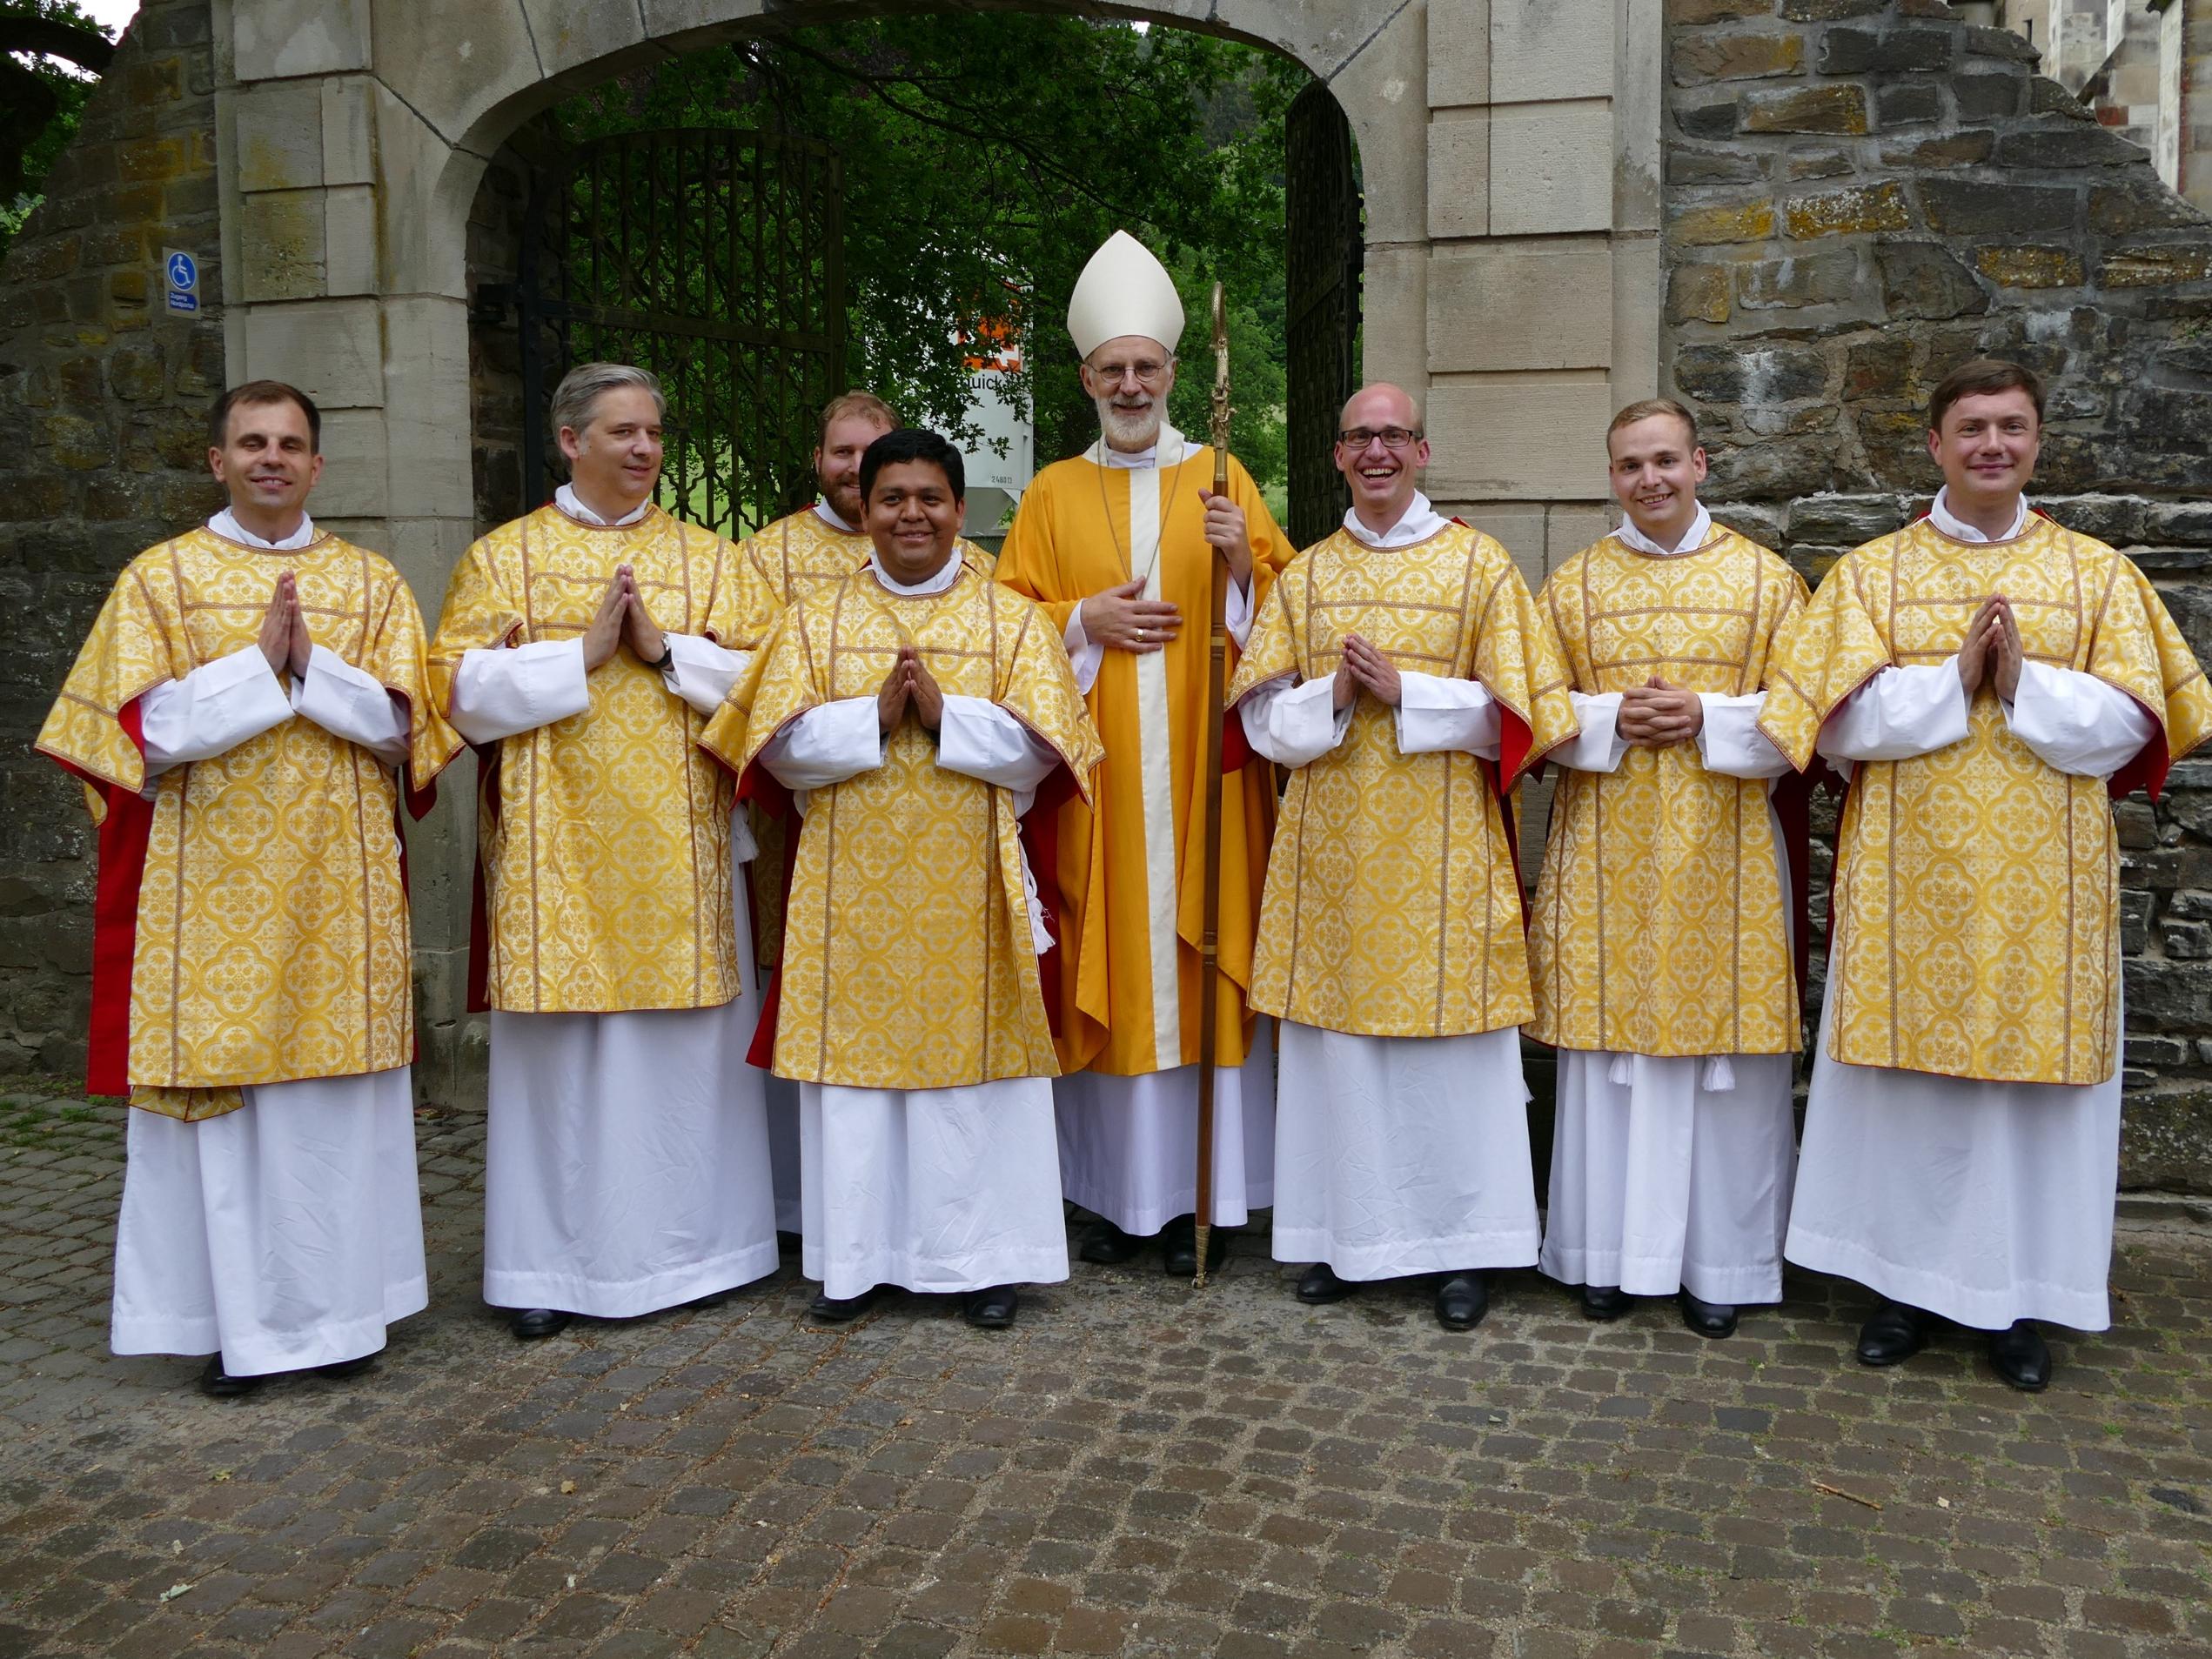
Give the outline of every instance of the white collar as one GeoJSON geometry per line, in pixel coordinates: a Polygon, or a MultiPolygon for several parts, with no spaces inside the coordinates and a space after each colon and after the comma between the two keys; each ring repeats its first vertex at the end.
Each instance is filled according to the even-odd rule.
{"type": "Polygon", "coordinates": [[[1357,539],[1371,548],[1386,549],[1409,545],[1426,539],[1445,527],[1448,521],[1435,512],[1428,498],[1417,490],[1401,518],[1385,532],[1377,532],[1358,518],[1354,510],[1347,509],[1343,527],[1357,539]]]}
{"type": "Polygon", "coordinates": [[[1084,453],[1084,458],[1109,469],[1141,470],[1176,465],[1183,460],[1190,445],[1183,434],[1163,420],[1155,445],[1141,452],[1127,452],[1109,448],[1102,435],[1084,453]]]}
{"type": "Polygon", "coordinates": [[[585,523],[603,527],[621,527],[633,525],[643,519],[654,505],[650,498],[620,518],[612,521],[606,520],[583,503],[571,485],[564,483],[556,489],[554,505],[566,513],[585,523]]]}
{"type": "Polygon", "coordinates": [[[859,533],[860,526],[848,522],[828,504],[826,498],[817,499],[812,510],[821,521],[837,532],[848,535],[859,533]]]}
{"type": "Polygon", "coordinates": [[[868,565],[878,581],[888,592],[902,596],[916,597],[933,595],[948,590],[958,579],[963,561],[961,542],[955,541],[950,557],[938,571],[917,584],[910,585],[901,584],[888,575],[872,547],[868,565]]]}
{"type": "Polygon", "coordinates": [[[1625,515],[1615,533],[1618,539],[1634,550],[1659,557],[1670,557],[1694,552],[1704,545],[1712,531],[1712,518],[1705,505],[1699,502],[1695,514],[1681,539],[1672,547],[1664,546],[1643,532],[1625,515]]]}
{"type": "Polygon", "coordinates": [[[1949,508],[1947,486],[1939,490],[1930,507],[1928,516],[1939,532],[1950,539],[1966,543],[1986,544],[1994,541],[2008,541],[2021,535],[2027,527],[2030,511],[2025,494],[2020,498],[2012,525],[2003,536],[1993,539],[1985,535],[1981,530],[1956,517],[1949,508]]]}
{"type": "Polygon", "coordinates": [[[314,541],[318,533],[311,518],[303,512],[299,526],[289,535],[276,541],[265,540],[244,529],[227,505],[207,521],[207,529],[218,535],[248,546],[267,551],[293,551],[305,547],[314,541]]]}

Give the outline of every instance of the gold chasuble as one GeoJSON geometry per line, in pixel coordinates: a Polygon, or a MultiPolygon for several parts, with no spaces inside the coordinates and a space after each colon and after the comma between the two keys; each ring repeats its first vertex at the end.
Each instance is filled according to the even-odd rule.
{"type": "MultiPolygon", "coordinates": [[[[738,995],[727,779],[695,746],[706,720],[624,646],[589,677],[590,706],[585,712],[499,740],[481,773],[478,853],[486,890],[472,1002],[510,1013],[574,1013],[716,1007],[738,995]]],[[[429,664],[440,708],[447,707],[465,652],[579,638],[589,625],[610,576],[627,562],[656,625],[740,652],[760,647],[779,605],[731,543],[654,507],[630,526],[588,525],[550,505],[494,531],[470,547],[452,574],[429,664]]]]}
{"type": "MultiPolygon", "coordinates": [[[[1213,549],[1204,539],[1202,492],[1212,489],[1213,452],[1163,426],[1158,445],[1163,465],[1134,469],[1103,465],[1103,445],[1043,469],[1025,492],[1000,557],[996,579],[1044,605],[1058,634],[1082,599],[1143,577],[1144,597],[1178,605],[1183,626],[1163,650],[1141,654],[1108,648],[1086,701],[1109,756],[1090,799],[1069,801],[1057,824],[1058,908],[1064,923],[1057,951],[1058,1046],[1062,1067],[1127,1077],[1196,1062],[1203,873],[1203,822],[1190,807],[1203,778],[1213,549]]],[[[1257,764],[1224,772],[1218,933],[1217,1065],[1237,1067],[1246,1054],[1252,944],[1274,804],[1270,767],[1257,764]]],[[[1247,472],[1231,458],[1229,495],[1244,512],[1253,554],[1252,599],[1259,605],[1291,551],[1247,472]]]]}
{"type": "MultiPolygon", "coordinates": [[[[873,546],[866,532],[841,531],[810,506],[771,522],[741,544],[738,550],[780,606],[833,585],[868,564],[873,546]]],[[[790,848],[785,819],[754,802],[748,819],[759,851],[749,870],[755,963],[765,972],[780,960],[790,848]]],[[[989,552],[961,538],[955,544],[955,554],[989,572],[995,562],[989,552]]]]}
{"type": "Polygon", "coordinates": [[[1492,539],[1453,522],[1424,540],[1401,547],[1373,549],[1341,529],[1298,556],[1275,583],[1228,692],[1232,702],[1275,679],[1316,679],[1336,672],[1345,634],[1357,632],[1404,671],[1478,681],[1498,702],[1505,732],[1499,764],[1462,752],[1401,753],[1392,711],[1364,692],[1354,701],[1347,734],[1336,748],[1291,773],[1268,873],[1252,974],[1253,1006],[1297,1023],[1358,1035],[1424,1038],[1469,1034],[1524,1024],[1532,1013],[1520,880],[1499,801],[1531,764],[1577,731],[1564,665],[1511,556],[1492,539]]]}
{"type": "MultiPolygon", "coordinates": [[[[2051,767],[2010,733],[1991,672],[1973,699],[1966,739],[1921,757],[1857,764],[1842,813],[1832,900],[1830,1055],[1845,1063],[1999,1081],[2088,1085],[2109,1078],[2116,1060],[2119,955],[2117,849],[2104,783],[2051,767]]],[[[2008,599],[2028,659],[2093,676],[2129,694],[2162,728],[2108,786],[2115,797],[2141,784],[2156,793],[2168,763],[2192,750],[2212,728],[2212,700],[2202,673],[2147,579],[2115,550],[2034,514],[2021,535],[1995,545],[1955,542],[1924,519],[1842,558],[1778,645],[1760,729],[1799,766],[1811,759],[1822,722],[1884,667],[1940,664],[1957,652],[1974,612],[1994,592],[2008,599]]]]}
{"type": "MultiPolygon", "coordinates": [[[[1553,1047],[1666,1057],[1795,1053],[1802,1041],[1767,782],[1706,772],[1694,744],[1629,748],[1613,773],[1560,770],[1529,936],[1537,1015],[1527,1034],[1553,1047]]],[[[1777,633],[1808,601],[1804,584],[1778,555],[1717,525],[1701,548],[1670,557],[1650,556],[1612,535],[1565,562],[1547,579],[1538,603],[1564,651],[1575,691],[1589,696],[1642,687],[1655,675],[1692,692],[1738,698],[1760,691],[1777,633]]]]}
{"type": "Polygon", "coordinates": [[[251,548],[200,528],[138,555],[120,575],[39,735],[37,746],[81,779],[100,839],[89,1088],[168,1116],[198,1120],[242,1106],[242,1087],[372,1073],[408,1064],[413,1051],[411,937],[398,821],[400,786],[367,751],[297,715],[216,757],[145,777],[138,699],[153,688],[256,643],[279,572],[292,570],[312,640],[406,699],[411,715],[408,803],[418,815],[429,807],[433,778],[461,746],[432,695],[421,619],[407,585],[385,559],[327,533],[294,551],[251,548]]]}
{"type": "MultiPolygon", "coordinates": [[[[864,1088],[928,1090],[1058,1072],[1029,921],[1013,793],[937,766],[935,742],[910,717],[888,737],[881,766],[810,795],[800,832],[775,1012],[774,1071],[801,1081],[864,1088]]],[[[1065,768],[1039,794],[1039,813],[1056,784],[1083,793],[1103,752],[1076,691],[1062,641],[1040,608],[995,585],[982,565],[967,561],[948,589],[928,596],[891,593],[866,569],[796,602],[776,631],[747,712],[728,705],[708,728],[703,744],[758,788],[757,756],[786,724],[828,702],[876,694],[903,644],[915,647],[942,692],[994,701],[1057,752],[1065,768]]]]}

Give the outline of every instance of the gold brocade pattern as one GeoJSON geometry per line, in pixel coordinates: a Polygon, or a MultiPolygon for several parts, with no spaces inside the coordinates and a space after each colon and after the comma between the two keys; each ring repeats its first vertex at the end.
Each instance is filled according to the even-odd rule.
{"type": "MultiPolygon", "coordinates": [[[[375,1072],[408,1063],[413,1043],[410,917],[400,868],[398,781],[363,748],[296,716],[214,758],[168,769],[157,776],[138,895],[131,990],[129,1071],[134,1105],[193,1121],[237,1107],[239,1087],[375,1072]]],[[[122,710],[152,687],[255,644],[279,572],[293,570],[312,640],[406,699],[412,716],[409,770],[419,789],[461,747],[432,698],[421,619],[408,586],[385,559],[330,535],[291,552],[249,548],[201,529],[141,553],[120,575],[40,735],[38,747],[80,772],[137,793],[146,788],[143,755],[120,722],[122,710]]]]}
{"type": "MultiPolygon", "coordinates": [[[[1284,1018],[1335,1031],[1394,1038],[1461,1035],[1522,1024],[1532,1014],[1519,882],[1487,766],[1465,752],[1401,753],[1392,710],[1362,694],[1339,746],[1293,773],[1270,853],[1253,968],[1252,1005],[1284,1018]]],[[[1346,633],[1359,632],[1403,671],[1478,681],[1530,731],[1532,760],[1575,733],[1565,667],[1510,555],[1493,539],[1456,524],[1410,547],[1371,549],[1341,530],[1293,559],[1263,605],[1230,692],[1232,702],[1274,679],[1314,679],[1336,672],[1346,633]]]]}
{"type": "MultiPolygon", "coordinates": [[[[1766,782],[1707,773],[1693,742],[1656,749],[1630,746],[1614,773],[1560,769],[1529,936],[1537,1013],[1528,1034],[1554,1047],[1662,1056],[1793,1053],[1800,1045],[1796,996],[1766,782]]],[[[1804,584],[1778,555],[1720,527],[1697,552],[1659,559],[1609,537],[1564,563],[1547,580],[1538,604],[1561,645],[1577,691],[1587,696],[1643,687],[1655,675],[1691,692],[1739,698],[1760,691],[1776,633],[1807,601],[1804,584]]]]}
{"type": "MultiPolygon", "coordinates": [[[[800,1080],[868,1088],[927,1089],[1058,1073],[1028,920],[1012,793],[939,766],[930,737],[909,717],[888,738],[881,766],[811,795],[800,837],[782,967],[774,1070],[800,1080]]],[[[788,722],[828,702],[876,694],[902,645],[915,646],[943,692],[995,701],[1057,751],[1082,789],[1103,753],[1082,704],[1062,646],[1039,607],[994,585],[978,565],[966,564],[946,592],[925,596],[892,594],[865,571],[797,603],[785,617],[760,677],[742,753],[724,756],[741,771],[788,722]]]]}
{"type": "MultiPolygon", "coordinates": [[[[1926,756],[1858,765],[1843,810],[1833,897],[1830,1054],[1847,1063],[2002,1081],[2088,1084],[2109,1078],[2117,1061],[2117,846],[2103,781],[2054,769],[2013,735],[1991,684],[1974,698],[1967,738],[1926,756]]],[[[1884,667],[1939,664],[1956,652],[1973,613],[1993,592],[2008,596],[2029,659],[2093,676],[2126,691],[2162,722],[2170,753],[2178,758],[2204,739],[2212,714],[2202,677],[2154,591],[2124,556],[2038,517],[2021,537],[1994,545],[1953,542],[1924,520],[1846,555],[1778,644],[1761,728],[1798,765],[1810,759],[1822,721],[1884,667]]]]}
{"type": "MultiPolygon", "coordinates": [[[[719,1006],[739,995],[729,858],[729,785],[695,743],[707,721],[623,647],[590,676],[590,708],[577,715],[503,739],[479,817],[479,854],[488,877],[490,1004],[506,1012],[592,1012],[719,1006]]],[[[617,565],[629,563],[648,609],[662,629],[704,637],[733,650],[756,649],[765,639],[780,605],[728,542],[654,507],[633,526],[591,526],[549,505],[498,529],[473,545],[453,572],[430,661],[440,707],[447,707],[465,652],[580,637],[617,565]]]]}

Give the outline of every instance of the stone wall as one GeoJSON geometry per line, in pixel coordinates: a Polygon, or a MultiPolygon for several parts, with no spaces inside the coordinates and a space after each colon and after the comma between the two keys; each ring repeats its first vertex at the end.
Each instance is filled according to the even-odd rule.
{"type": "MultiPolygon", "coordinates": [[[[1965,24],[1941,0],[1671,0],[1666,111],[1666,364],[1673,385],[1699,410],[1715,465],[1707,493],[1723,519],[1784,551],[1814,581],[1843,550],[1906,523],[1941,481],[1924,453],[1925,396],[1949,367],[1984,351],[2028,361],[2053,388],[2038,498],[2061,521],[2124,548],[2149,572],[2201,655],[2212,652],[2212,224],[2159,183],[2144,152],[2101,125],[2054,83],[2034,74],[2034,51],[2013,33],[1965,24]]],[[[2212,1191],[2212,759],[2177,766],[2161,806],[2135,798],[2120,806],[2128,1008],[2126,1183],[2212,1191]]]]}
{"type": "Polygon", "coordinates": [[[204,412],[224,383],[214,83],[208,0],[156,0],[140,12],[83,117],[79,137],[48,177],[46,200],[10,248],[0,281],[0,608],[10,619],[5,667],[0,677],[0,1072],[71,1071],[82,1062],[87,1009],[94,842],[77,786],[29,746],[117,571],[135,552],[203,518],[220,503],[206,472],[204,412]],[[190,318],[166,310],[161,256],[169,246],[199,257],[204,311],[190,318]]]}

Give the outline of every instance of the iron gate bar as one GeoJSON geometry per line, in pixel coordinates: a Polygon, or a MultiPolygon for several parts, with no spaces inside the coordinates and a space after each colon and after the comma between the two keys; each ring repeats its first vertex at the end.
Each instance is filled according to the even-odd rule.
{"type": "Polygon", "coordinates": [[[1290,505],[1289,536],[1298,548],[1309,547],[1337,529],[1351,500],[1349,485],[1334,466],[1333,446],[1338,413],[1356,387],[1355,345],[1359,324],[1364,252],[1361,199],[1351,130],[1342,108],[1326,86],[1317,82],[1301,91],[1290,106],[1286,121],[1288,238],[1286,309],[1290,505]]]}

